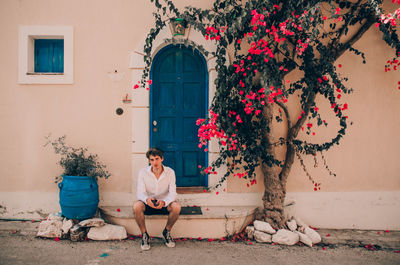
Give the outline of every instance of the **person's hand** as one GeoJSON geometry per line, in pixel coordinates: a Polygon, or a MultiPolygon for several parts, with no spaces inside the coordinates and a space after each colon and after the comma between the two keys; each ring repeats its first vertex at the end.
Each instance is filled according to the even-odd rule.
{"type": "Polygon", "coordinates": [[[153,208],[157,209],[155,204],[153,203],[156,202],[156,199],[151,197],[147,198],[146,201],[147,205],[151,207],[152,208],[153,208]]]}
{"type": "Polygon", "coordinates": [[[165,201],[161,200],[157,200],[157,201],[156,205],[158,202],[158,205],[154,208],[157,209],[162,209],[165,205],[165,201]]]}

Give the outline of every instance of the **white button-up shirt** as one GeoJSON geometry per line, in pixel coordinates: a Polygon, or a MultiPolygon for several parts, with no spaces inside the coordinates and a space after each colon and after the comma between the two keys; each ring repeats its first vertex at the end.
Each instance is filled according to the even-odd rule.
{"type": "Polygon", "coordinates": [[[165,201],[165,207],[169,205],[172,202],[176,200],[176,185],[175,174],[174,170],[168,167],[163,166],[164,169],[158,180],[151,170],[151,165],[142,169],[139,173],[137,187],[137,196],[138,200],[142,201],[147,204],[146,199],[152,197],[156,199],[165,201]]]}

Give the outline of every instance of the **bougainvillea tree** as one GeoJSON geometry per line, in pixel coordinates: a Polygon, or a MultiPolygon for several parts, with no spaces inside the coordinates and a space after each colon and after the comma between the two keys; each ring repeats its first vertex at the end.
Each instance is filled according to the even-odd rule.
{"type": "MultiPolygon", "coordinates": [[[[216,168],[225,165],[227,170],[217,187],[229,176],[247,179],[250,186],[256,182],[255,169],[261,167],[265,185],[263,219],[269,222],[276,227],[283,227],[285,223],[283,211],[287,180],[295,158],[299,158],[303,166],[302,157],[307,155],[323,157],[323,153],[339,142],[345,134],[348,125],[347,104],[339,100],[343,94],[351,93],[352,89],[346,86],[346,77],[340,75],[337,70],[342,66],[334,62],[346,51],[354,52],[365,63],[364,53],[353,46],[369,28],[375,27],[381,31],[383,39],[393,50],[393,58],[387,58],[386,70],[396,70],[399,64],[400,44],[396,28],[400,13],[400,8],[391,13],[382,9],[382,0],[345,0],[327,1],[309,0],[305,1],[293,0],[280,1],[268,0],[255,0],[243,1],[237,0],[215,1],[210,9],[205,10],[191,7],[179,11],[171,1],[151,0],[158,10],[154,14],[156,22],[148,35],[144,49],[146,53],[145,59],[146,65],[141,82],[144,87],[150,84],[149,73],[152,59],[151,55],[152,43],[161,29],[167,25],[170,19],[181,18],[189,25],[203,34],[206,39],[215,43],[216,71],[218,75],[215,81],[216,91],[207,117],[198,119],[200,147],[206,150],[208,142],[213,138],[217,138],[220,146],[219,157],[202,169],[207,174],[215,173],[216,168]],[[317,96],[326,99],[339,125],[336,135],[322,143],[313,143],[299,138],[299,132],[303,131],[312,137],[317,126],[328,126],[327,121],[321,115],[316,100],[317,96]],[[285,123],[287,130],[284,136],[277,139],[273,134],[272,126],[276,121],[285,123]],[[301,108],[300,113],[291,113],[287,103],[290,97],[297,99],[301,108]],[[276,151],[278,147],[285,148],[285,159],[277,160],[276,151]],[[288,80],[288,74],[294,71],[299,72],[297,80],[288,80]],[[230,63],[226,62],[228,52],[232,59],[230,63]]],[[[320,183],[315,182],[311,175],[307,173],[316,191],[320,189],[320,183]]],[[[203,47],[194,47],[204,52],[203,47]]]]}

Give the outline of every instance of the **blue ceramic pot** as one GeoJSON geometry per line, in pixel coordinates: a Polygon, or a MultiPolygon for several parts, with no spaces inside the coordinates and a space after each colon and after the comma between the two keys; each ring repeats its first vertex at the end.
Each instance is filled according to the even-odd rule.
{"type": "Polygon", "coordinates": [[[63,176],[63,181],[57,185],[60,187],[59,198],[59,202],[61,207],[62,215],[70,219],[76,219],[81,220],[88,219],[94,216],[96,212],[98,206],[99,200],[99,196],[97,180],[93,177],[81,176],[63,176]]]}

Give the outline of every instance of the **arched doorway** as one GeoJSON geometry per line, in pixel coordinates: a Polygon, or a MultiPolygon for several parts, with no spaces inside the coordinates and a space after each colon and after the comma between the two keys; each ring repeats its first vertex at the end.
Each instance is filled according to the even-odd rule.
{"type": "Polygon", "coordinates": [[[171,45],[160,50],[154,58],[151,71],[151,78],[153,81],[150,93],[150,145],[154,147],[158,147],[164,150],[164,164],[174,169],[176,174],[176,182],[178,187],[199,186],[207,186],[207,180],[204,175],[201,175],[198,165],[205,165],[207,161],[206,157],[206,153],[198,148],[198,142],[196,120],[201,117],[205,117],[206,110],[208,105],[207,99],[208,95],[208,80],[206,63],[204,58],[197,50],[181,45],[171,45]]]}

